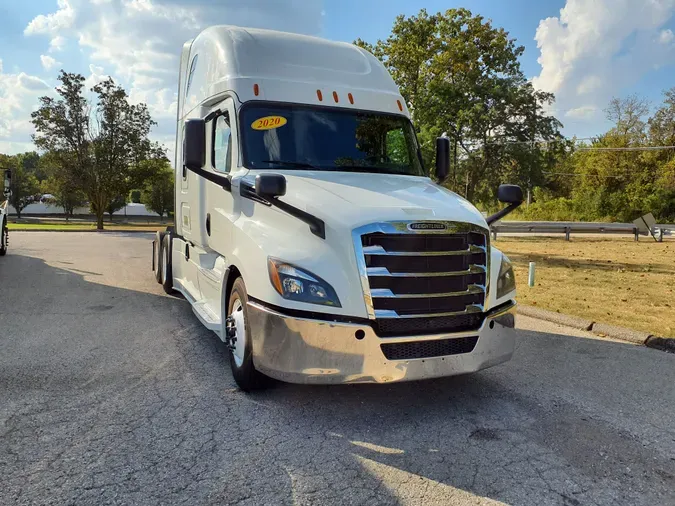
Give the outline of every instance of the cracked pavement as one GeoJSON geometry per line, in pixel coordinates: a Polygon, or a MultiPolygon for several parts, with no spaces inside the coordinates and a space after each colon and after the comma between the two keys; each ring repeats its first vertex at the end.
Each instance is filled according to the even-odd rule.
{"type": "Polygon", "coordinates": [[[12,233],[10,251],[0,264],[0,504],[17,504],[297,504],[360,505],[393,504],[638,505],[675,504],[675,355],[591,336],[522,317],[514,360],[477,374],[415,383],[318,387],[277,384],[267,391],[248,395],[237,390],[220,340],[201,326],[185,300],[164,295],[150,270],[151,238],[146,234],[12,233]]]}

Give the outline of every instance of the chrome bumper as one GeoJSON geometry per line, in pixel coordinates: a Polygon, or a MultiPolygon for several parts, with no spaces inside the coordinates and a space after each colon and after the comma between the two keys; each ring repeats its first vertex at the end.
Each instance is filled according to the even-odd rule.
{"type": "Polygon", "coordinates": [[[254,365],[260,372],[279,380],[294,383],[334,384],[345,383],[383,383],[441,377],[474,372],[509,360],[513,354],[515,343],[514,319],[515,315],[515,304],[503,311],[489,316],[478,331],[434,335],[379,338],[370,326],[290,317],[253,302],[248,302],[249,329],[252,340],[254,365]],[[380,348],[380,344],[466,337],[479,335],[475,349],[469,353],[430,358],[403,360],[387,360],[380,348]],[[355,335],[361,329],[365,334],[362,339],[357,339],[355,335]]]}

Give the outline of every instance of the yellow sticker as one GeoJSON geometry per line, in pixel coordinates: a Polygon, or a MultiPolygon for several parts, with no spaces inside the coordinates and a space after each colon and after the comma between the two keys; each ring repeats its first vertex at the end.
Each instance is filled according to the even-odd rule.
{"type": "Polygon", "coordinates": [[[267,116],[256,120],[251,124],[251,128],[255,130],[266,130],[275,129],[285,125],[287,123],[287,119],[283,117],[279,116],[267,116]]]}

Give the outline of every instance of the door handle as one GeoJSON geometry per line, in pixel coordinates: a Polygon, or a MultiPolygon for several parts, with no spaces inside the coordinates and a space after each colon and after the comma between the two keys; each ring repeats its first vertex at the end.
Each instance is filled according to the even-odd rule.
{"type": "Polygon", "coordinates": [[[206,217],[206,221],[205,223],[207,235],[210,236],[211,234],[211,220],[210,213],[207,213],[206,217]]]}

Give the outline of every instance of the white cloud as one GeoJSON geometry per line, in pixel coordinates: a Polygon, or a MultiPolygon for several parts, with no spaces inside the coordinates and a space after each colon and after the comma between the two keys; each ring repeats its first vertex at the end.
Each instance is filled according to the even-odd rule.
{"type": "Polygon", "coordinates": [[[565,117],[576,119],[590,119],[594,117],[599,111],[598,107],[590,105],[583,106],[573,109],[569,110],[565,113],[565,117]]]}
{"type": "MultiPolygon", "coordinates": [[[[155,0],[59,0],[56,12],[38,16],[29,23],[25,30],[26,35],[49,35],[51,52],[64,47],[66,40],[76,41],[91,64],[104,67],[116,81],[125,85],[133,101],[145,101],[158,125],[155,131],[156,138],[164,140],[171,137],[175,128],[176,94],[178,75],[178,59],[183,42],[194,37],[205,27],[217,24],[233,24],[284,30],[294,32],[316,34],[321,31],[323,20],[323,0],[155,0]]],[[[99,71],[90,67],[87,86],[103,76],[103,68],[99,71]]]]}
{"type": "Polygon", "coordinates": [[[34,76],[29,75],[21,71],[16,77],[16,81],[20,87],[30,91],[42,91],[50,89],[50,86],[46,82],[39,78],[34,76]]]}
{"type": "Polygon", "coordinates": [[[674,40],[675,36],[675,35],[671,29],[664,29],[666,30],[662,30],[659,36],[659,42],[663,44],[668,44],[674,40]]]}
{"type": "Polygon", "coordinates": [[[4,74],[0,60],[0,152],[7,153],[13,153],[26,150],[33,128],[29,117],[39,96],[49,93],[50,87],[46,82],[35,76],[29,75],[23,72],[11,74],[4,74]]]}
{"type": "Polygon", "coordinates": [[[598,76],[592,75],[582,80],[577,89],[577,93],[580,95],[593,92],[601,88],[602,84],[602,79],[598,76]]]}
{"type": "Polygon", "coordinates": [[[90,64],[89,67],[89,76],[85,80],[85,87],[89,90],[109,77],[105,72],[103,67],[90,64]]]}
{"type": "Polygon", "coordinates": [[[46,15],[39,15],[31,21],[24,31],[25,35],[36,34],[41,34],[58,33],[60,30],[70,28],[73,24],[76,17],[76,13],[68,0],[57,0],[58,10],[54,13],[46,15]]]}
{"type": "Polygon", "coordinates": [[[58,61],[54,58],[50,56],[46,55],[40,55],[41,64],[45,70],[50,70],[62,64],[58,61]]]}
{"type": "Polygon", "coordinates": [[[49,52],[55,52],[62,51],[65,47],[67,41],[65,37],[61,36],[56,36],[51,39],[49,48],[49,52]]]}
{"type": "Polygon", "coordinates": [[[675,49],[662,43],[671,30],[661,30],[675,12],[675,0],[567,0],[558,17],[551,17],[540,21],[535,37],[540,53],[538,60],[542,68],[539,75],[533,78],[534,87],[556,94],[555,114],[578,120],[591,120],[599,118],[598,112],[606,106],[612,96],[621,94],[622,90],[639,80],[643,75],[656,67],[675,63],[675,49]]]}

